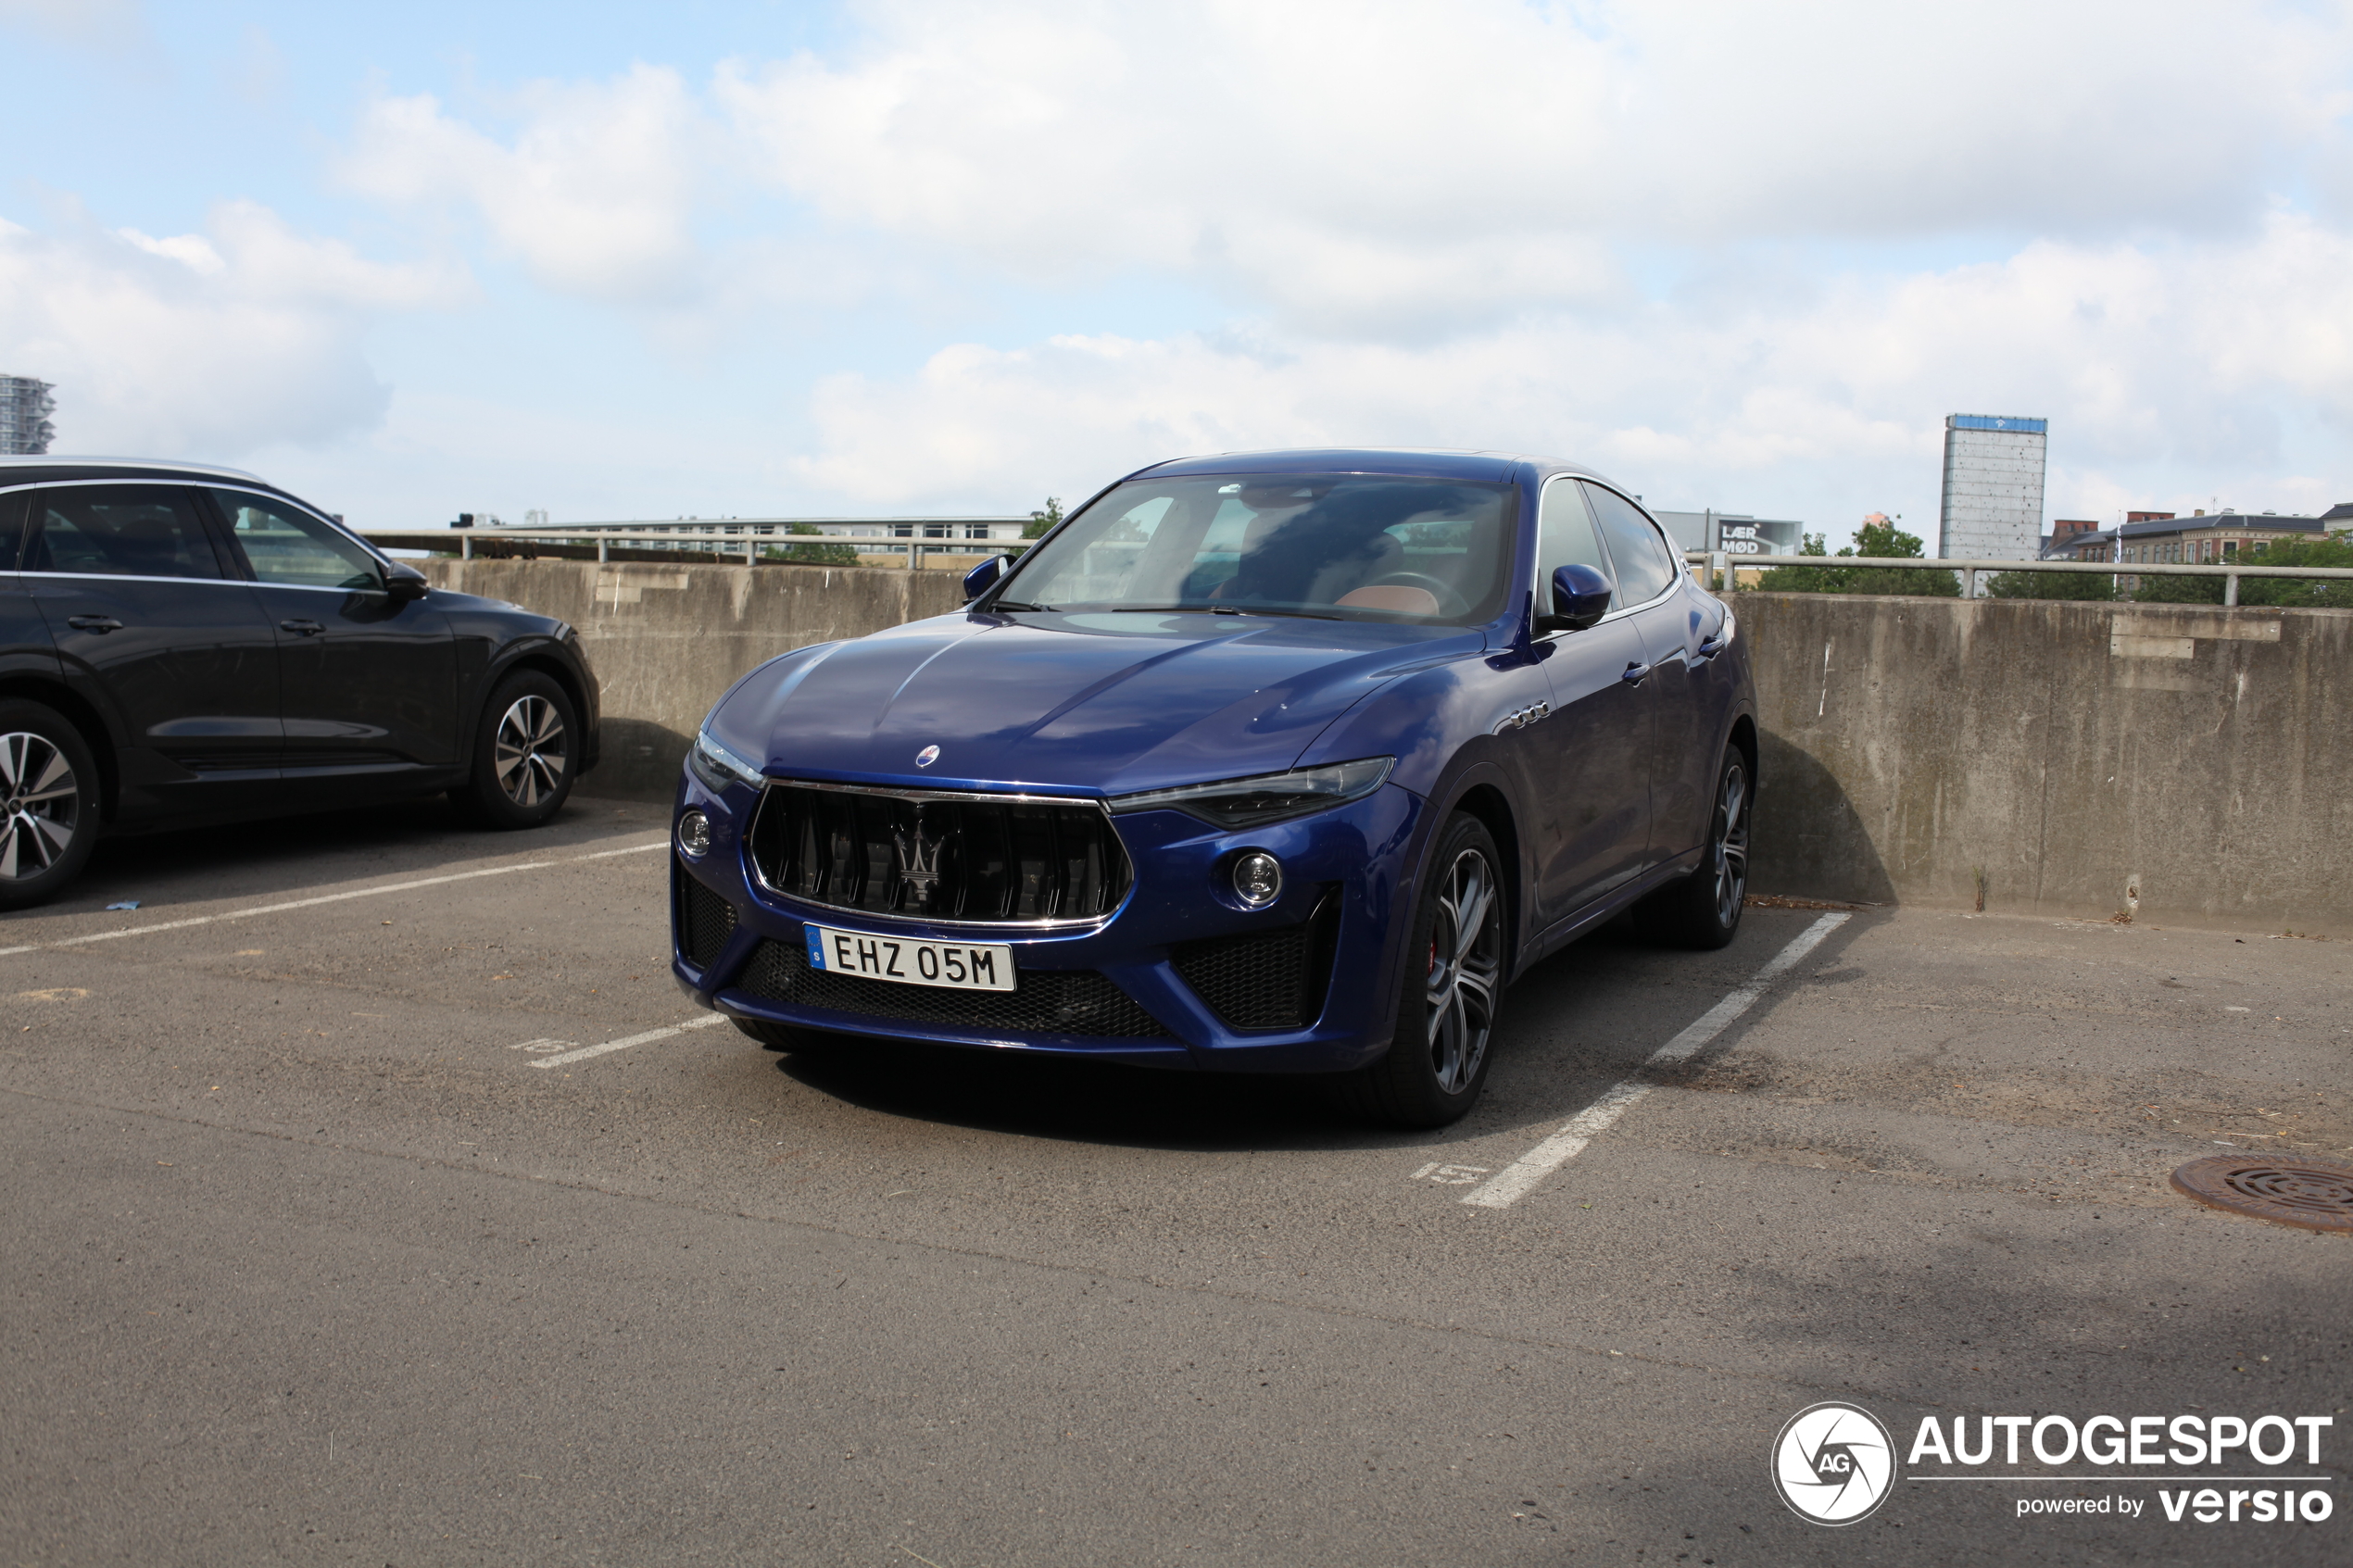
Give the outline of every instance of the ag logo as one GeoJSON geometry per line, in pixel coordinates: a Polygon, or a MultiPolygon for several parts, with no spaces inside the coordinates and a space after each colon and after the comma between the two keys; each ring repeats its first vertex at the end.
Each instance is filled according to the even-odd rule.
{"type": "Polygon", "coordinates": [[[1894,1444],[1887,1428],[1867,1411],[1843,1402],[1823,1402],[1801,1411],[1781,1428],[1773,1447],[1773,1475],[1780,1496],[1792,1510],[1810,1522],[1834,1526],[1851,1524],[1869,1516],[1883,1503],[1895,1480],[1894,1444]]]}

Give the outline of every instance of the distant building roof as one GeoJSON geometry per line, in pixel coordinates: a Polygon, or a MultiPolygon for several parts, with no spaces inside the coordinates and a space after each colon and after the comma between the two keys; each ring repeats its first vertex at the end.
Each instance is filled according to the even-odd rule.
{"type": "Polygon", "coordinates": [[[2329,532],[2328,521],[2339,513],[2353,521],[2353,504],[2346,504],[2322,519],[2270,514],[2221,513],[2124,523],[2120,528],[2093,533],[2057,533],[2046,541],[2039,559],[2080,558],[2086,550],[2116,545],[2120,536],[2127,543],[2212,531],[2275,536],[2329,532]]]}
{"type": "Polygon", "coordinates": [[[2321,515],[2319,521],[2324,523],[2331,522],[2341,522],[2353,523],[2353,502],[2340,502],[2321,515]]]}

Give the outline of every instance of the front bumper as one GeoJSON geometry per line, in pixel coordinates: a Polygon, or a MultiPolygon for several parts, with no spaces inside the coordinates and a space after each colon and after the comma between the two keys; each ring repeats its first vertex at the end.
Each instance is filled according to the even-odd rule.
{"type": "Polygon", "coordinates": [[[1045,931],[877,917],[797,901],[762,887],[749,872],[745,838],[759,792],[736,785],[717,794],[686,774],[675,809],[700,809],[713,824],[710,850],[692,861],[673,848],[673,974],[698,1003],[743,1019],[959,1046],[1067,1055],[1147,1065],[1226,1071],[1341,1072],[1378,1057],[1393,1029],[1397,935],[1427,804],[1408,790],[1388,784],[1360,801],[1273,826],[1227,833],[1177,811],[1139,812],[1116,819],[1135,874],[1128,896],[1108,919],[1089,926],[1045,931]],[[805,922],[881,935],[1007,944],[1030,992],[1021,1008],[993,1001],[999,995],[862,981],[854,1010],[817,1005],[792,981],[805,922]],[[1299,932],[1314,966],[1329,965],[1319,1010],[1298,1027],[1236,1028],[1235,986],[1251,984],[1250,971],[1229,967],[1213,994],[1224,1004],[1225,1017],[1178,970],[1202,977],[1202,956],[1216,939],[1299,932]],[[1269,908],[1250,912],[1220,895],[1224,865],[1241,849],[1265,849],[1283,862],[1284,891],[1269,908]],[[712,925],[708,897],[698,900],[704,922],[690,933],[689,881],[719,898],[732,913],[712,925]],[[1053,1017],[1079,1020],[1080,1029],[1053,1027],[1053,1017]]]}

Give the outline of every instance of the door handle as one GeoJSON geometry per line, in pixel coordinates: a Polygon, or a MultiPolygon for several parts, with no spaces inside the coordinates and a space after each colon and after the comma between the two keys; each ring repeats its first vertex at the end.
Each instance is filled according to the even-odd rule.
{"type": "Polygon", "coordinates": [[[279,623],[282,630],[306,637],[322,633],[326,628],[320,621],[305,619],[289,619],[279,623]]]}
{"type": "Polygon", "coordinates": [[[1701,659],[1712,659],[1720,654],[1726,645],[1720,633],[1711,633],[1701,641],[1695,651],[1701,659]]]}
{"type": "Polygon", "coordinates": [[[77,630],[100,634],[105,634],[122,628],[123,623],[119,620],[108,616],[93,614],[68,616],[68,624],[77,630]]]}
{"type": "Polygon", "coordinates": [[[1651,671],[1653,667],[1647,663],[1629,662],[1620,679],[1629,685],[1638,686],[1651,671]]]}

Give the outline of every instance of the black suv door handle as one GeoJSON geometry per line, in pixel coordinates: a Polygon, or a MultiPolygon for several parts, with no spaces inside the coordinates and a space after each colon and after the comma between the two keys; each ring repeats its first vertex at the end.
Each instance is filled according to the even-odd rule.
{"type": "Polygon", "coordinates": [[[122,628],[123,623],[119,620],[108,616],[93,614],[68,616],[68,624],[77,630],[100,634],[105,634],[122,628]]]}
{"type": "Polygon", "coordinates": [[[282,630],[306,637],[321,633],[326,630],[322,623],[308,619],[294,619],[283,621],[279,623],[282,630]]]}
{"type": "Polygon", "coordinates": [[[1627,684],[1638,686],[1651,671],[1653,667],[1647,663],[1629,662],[1620,677],[1627,684]]]}

